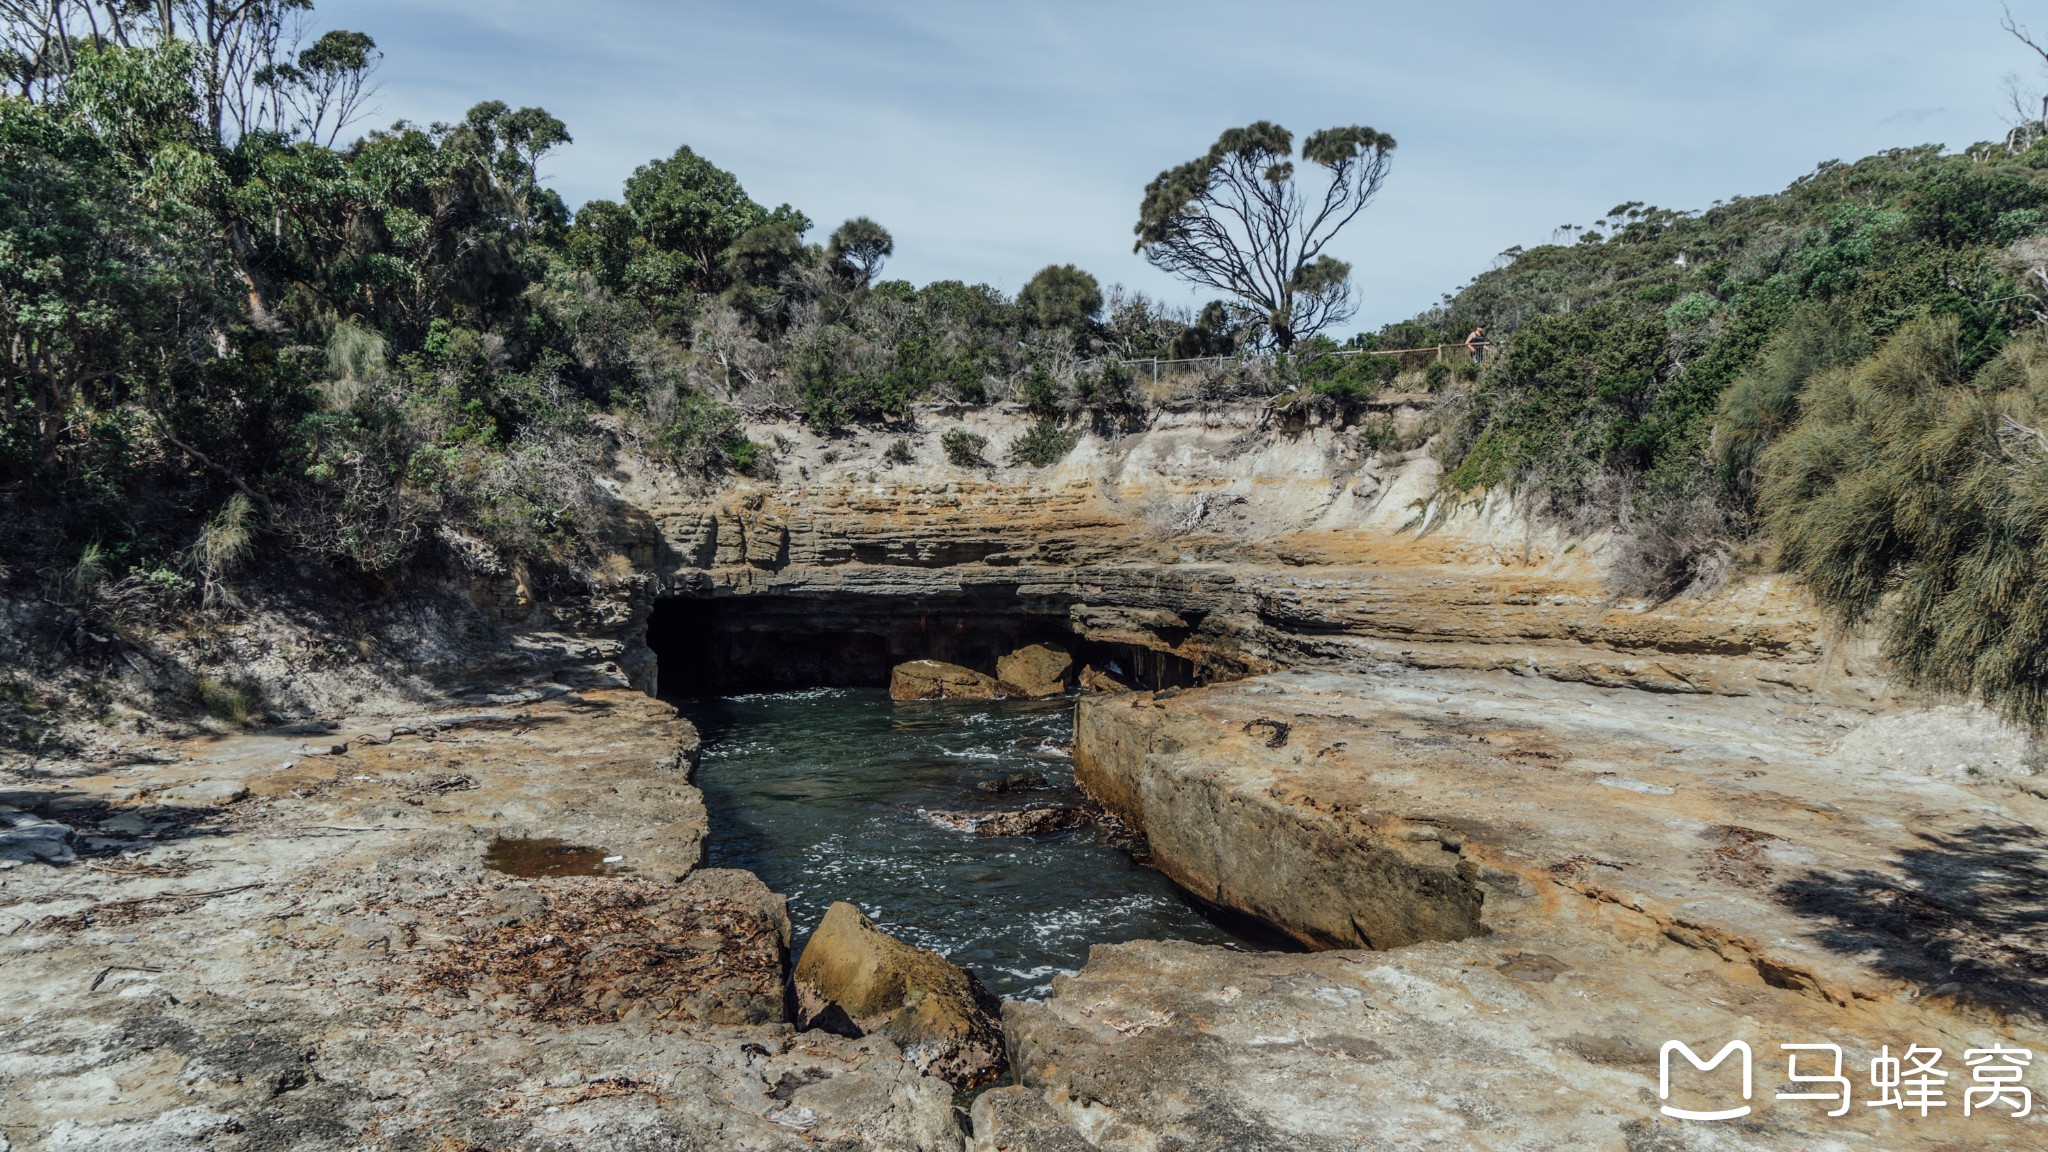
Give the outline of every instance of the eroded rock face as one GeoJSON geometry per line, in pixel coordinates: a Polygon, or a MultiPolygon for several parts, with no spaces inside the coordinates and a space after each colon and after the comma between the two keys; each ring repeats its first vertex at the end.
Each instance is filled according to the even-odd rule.
{"type": "Polygon", "coordinates": [[[853,904],[838,902],[831,907],[806,946],[795,973],[800,1027],[883,1035],[899,1045],[918,1068],[964,1089],[996,1080],[1007,1065],[998,1022],[998,1005],[975,977],[932,952],[910,946],[877,929],[853,904]]]}
{"type": "Polygon", "coordinates": [[[934,660],[916,660],[899,665],[892,672],[890,690],[892,699],[902,701],[953,699],[979,700],[1000,698],[1006,694],[1001,684],[994,678],[967,668],[934,660]]]}
{"type": "MultiPolygon", "coordinates": [[[[1532,521],[1503,493],[1480,500],[1435,501],[1438,467],[1426,449],[1397,455],[1370,451],[1340,422],[1275,432],[1257,407],[1157,411],[1145,428],[1111,439],[1088,435],[1058,468],[968,472],[935,464],[898,468],[882,457],[885,441],[853,446],[792,425],[760,429],[757,441],[786,443],[785,483],[743,484],[715,497],[678,490],[664,472],[639,473],[624,489],[662,534],[656,593],[732,605],[734,617],[762,611],[762,627],[740,622],[722,636],[831,653],[829,667],[859,663],[865,683],[912,655],[986,668],[1019,641],[1064,629],[1086,644],[1131,648],[1115,657],[1142,688],[1188,682],[1148,663],[1154,655],[1199,666],[1212,679],[1306,667],[1349,670],[1384,664],[1457,671],[1501,670],[1576,683],[1674,693],[1819,698],[1865,706],[1898,701],[1862,637],[1825,644],[1820,619],[1802,593],[1779,577],[1747,578],[1712,596],[1655,603],[1616,601],[1604,579],[1616,542],[1609,534],[1576,535],[1532,521]],[[749,516],[773,528],[773,560],[727,545],[749,516]],[[959,640],[996,617],[1014,622],[962,647],[959,640]],[[858,604],[894,605],[887,620],[855,610],[858,604]]],[[[1001,443],[1027,430],[1026,413],[920,411],[926,438],[960,425],[1001,443]]],[[[1379,414],[1419,420],[1427,397],[1405,399],[1379,414]]]]}
{"type": "Polygon", "coordinates": [[[1140,693],[1082,699],[1076,723],[1076,781],[1126,826],[1143,834],[1155,867],[1206,901],[1255,917],[1312,947],[1398,947],[1428,940],[1457,939],[1480,932],[1484,895],[1473,863],[1434,840],[1419,840],[1376,819],[1376,813],[1332,796],[1330,787],[1342,774],[1319,775],[1320,761],[1296,770],[1299,749],[1274,761],[1241,755],[1245,746],[1277,751],[1286,747],[1293,726],[1254,708],[1234,708],[1226,719],[1192,718],[1188,710],[1140,693]]]}
{"type": "Polygon", "coordinates": [[[1010,694],[1034,698],[1056,697],[1065,694],[1069,674],[1073,667],[1073,660],[1066,651],[1046,644],[1035,644],[1023,647],[1000,658],[997,663],[996,678],[1010,694]]]}

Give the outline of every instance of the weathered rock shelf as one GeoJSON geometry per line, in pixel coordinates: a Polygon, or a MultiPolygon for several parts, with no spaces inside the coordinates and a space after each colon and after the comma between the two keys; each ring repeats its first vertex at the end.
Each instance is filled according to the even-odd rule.
{"type": "MultiPolygon", "coordinates": [[[[2033,1050],[2032,1090],[2048,1094],[2048,788],[2020,742],[1973,711],[1889,689],[1863,639],[1829,636],[1795,588],[1754,572],[1710,596],[1653,604],[1619,600],[1603,583],[1608,542],[1526,522],[1505,499],[1440,493],[1428,454],[1374,454],[1338,425],[1264,430],[1255,411],[1169,412],[1129,437],[1088,437],[1056,468],[891,466],[881,450],[780,427],[782,479],[702,494],[630,466],[614,481],[633,578],[572,612],[534,603],[514,581],[479,576],[459,612],[437,603],[400,683],[278,654],[276,625],[221,642],[322,723],[9,766],[0,801],[0,1149],[976,1149],[988,1152],[1474,1148],[1677,1150],[2030,1148],[2048,1145],[2048,1105],[2025,1118],[1962,1109],[1965,1052],[2004,1044],[2033,1050]],[[696,735],[648,690],[679,678],[703,687],[886,682],[896,666],[938,660],[1029,692],[1080,681],[1076,774],[1187,890],[1319,950],[1269,955],[1152,941],[1100,948],[1046,1000],[1005,1005],[1002,1032],[1016,1083],[981,1094],[966,1133],[947,1084],[904,1057],[878,1007],[858,1040],[789,1023],[787,916],[751,874],[701,868],[706,816],[690,775],[696,735]],[[1754,1112],[1727,1124],[1661,1115],[1657,1050],[1670,1039],[1707,1053],[1740,1038],[1757,1054],[1754,1112]],[[1925,1117],[1865,1106],[1873,1053],[1940,1046],[1952,1105],[1925,1117]],[[1856,1103],[1839,1119],[1811,1101],[1785,1101],[1785,1043],[1840,1044],[1856,1103]],[[495,841],[552,841],[596,855],[598,874],[518,877],[485,866],[495,841]],[[1073,656],[1063,671],[1000,661],[1035,643],[1073,656]]],[[[1022,414],[926,412],[919,435],[959,426],[1000,442],[1027,426],[1022,414]]]]}

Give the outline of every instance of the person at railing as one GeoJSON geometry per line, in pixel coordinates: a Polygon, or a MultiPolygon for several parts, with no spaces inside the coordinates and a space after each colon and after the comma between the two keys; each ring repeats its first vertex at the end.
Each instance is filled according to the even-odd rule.
{"type": "Polygon", "coordinates": [[[1478,364],[1482,361],[1483,351],[1487,344],[1485,337],[1486,329],[1485,325],[1479,325],[1469,333],[1464,343],[1474,364],[1478,364]]]}

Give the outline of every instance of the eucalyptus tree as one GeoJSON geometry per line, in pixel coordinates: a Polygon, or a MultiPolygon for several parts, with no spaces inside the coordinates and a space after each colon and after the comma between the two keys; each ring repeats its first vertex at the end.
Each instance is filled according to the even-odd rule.
{"type": "Polygon", "coordinates": [[[872,286],[884,260],[893,254],[893,238],[883,226],[864,215],[846,221],[831,235],[825,255],[834,269],[863,288],[872,286]]]}
{"type": "Polygon", "coordinates": [[[344,131],[363,117],[374,90],[370,80],[383,56],[372,37],[360,32],[331,29],[293,57],[273,63],[258,72],[254,80],[276,93],[275,119],[279,127],[292,129],[302,138],[332,149],[344,131]]]}
{"type": "Polygon", "coordinates": [[[1269,121],[1226,130],[1203,156],[1162,172],[1145,188],[1133,249],[1161,270],[1226,294],[1248,316],[1260,341],[1283,350],[1356,313],[1349,265],[1324,252],[1330,241],[1374,199],[1389,170],[1395,139],[1366,126],[1337,127],[1313,133],[1302,142],[1298,159],[1320,179],[1320,190],[1303,186],[1290,131],[1269,121]]]}

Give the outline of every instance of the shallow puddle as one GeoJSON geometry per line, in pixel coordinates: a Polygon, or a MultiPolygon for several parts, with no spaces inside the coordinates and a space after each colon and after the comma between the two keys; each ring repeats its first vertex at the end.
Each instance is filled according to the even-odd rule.
{"type": "Polygon", "coordinates": [[[616,874],[620,869],[606,862],[608,854],[605,848],[576,845],[552,838],[516,839],[499,838],[492,842],[486,853],[485,866],[502,873],[527,878],[573,876],[595,876],[616,874]]]}

